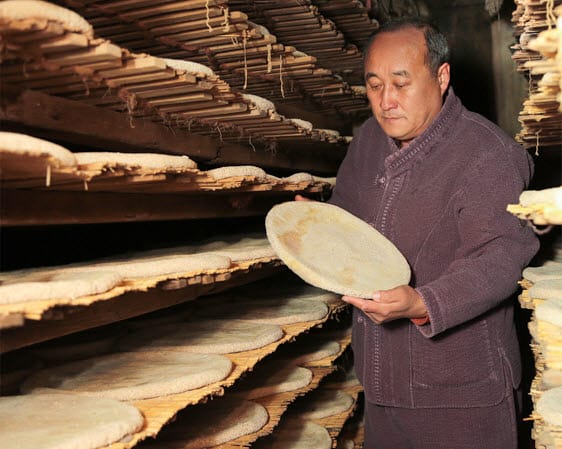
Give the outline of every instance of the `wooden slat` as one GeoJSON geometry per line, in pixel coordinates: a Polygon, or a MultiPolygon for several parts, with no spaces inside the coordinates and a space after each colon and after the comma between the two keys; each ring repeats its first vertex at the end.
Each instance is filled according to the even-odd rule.
{"type": "MultiPolygon", "coordinates": [[[[233,25],[244,22],[247,18],[246,15],[236,11],[230,12],[229,25],[230,30],[227,30],[223,16],[205,18],[193,20],[187,22],[183,22],[155,27],[150,30],[151,34],[155,36],[171,34],[176,34],[190,31],[203,30],[208,33],[215,29],[219,32],[226,32],[234,30],[233,25]]],[[[235,29],[248,29],[245,27],[235,29]]]]}
{"type": "Polygon", "coordinates": [[[120,59],[121,57],[121,49],[111,43],[105,42],[93,48],[83,51],[75,51],[58,53],[54,53],[45,58],[45,62],[56,67],[66,67],[79,64],[86,64],[109,60],[120,59]]]}
{"type": "Polygon", "coordinates": [[[173,105],[204,101],[207,100],[213,100],[214,96],[208,93],[198,92],[197,93],[181,95],[175,95],[167,97],[161,97],[158,99],[152,99],[147,103],[154,107],[159,107],[167,105],[173,105]]]}
{"type": "Polygon", "coordinates": [[[167,5],[141,10],[136,10],[130,13],[120,14],[120,17],[126,20],[132,20],[136,19],[140,26],[147,29],[167,24],[171,24],[181,22],[186,22],[192,20],[211,18],[224,15],[220,8],[212,7],[208,9],[183,10],[177,3],[171,4],[166,8],[167,5]]]}
{"type": "MultiPolygon", "coordinates": [[[[104,10],[112,14],[119,12],[122,14],[128,14],[124,11],[131,10],[140,11],[140,8],[152,8],[154,5],[154,0],[119,0],[115,1],[106,2],[96,5],[100,10],[104,10]]],[[[169,11],[170,8],[175,6],[180,10],[201,9],[205,9],[206,6],[210,7],[218,7],[227,3],[226,0],[221,1],[217,0],[191,0],[187,1],[167,0],[159,0],[157,8],[159,7],[163,7],[165,11],[169,11]]],[[[129,13],[127,17],[129,19],[138,18],[138,16],[133,16],[129,13]]],[[[151,14],[155,14],[157,11],[152,10],[151,14]]],[[[80,3],[88,3],[83,1],[80,3]]]]}
{"type": "Polygon", "coordinates": [[[56,52],[63,52],[70,51],[87,47],[89,43],[88,39],[84,34],[68,33],[59,38],[44,41],[39,44],[37,50],[45,54],[56,52]]]}

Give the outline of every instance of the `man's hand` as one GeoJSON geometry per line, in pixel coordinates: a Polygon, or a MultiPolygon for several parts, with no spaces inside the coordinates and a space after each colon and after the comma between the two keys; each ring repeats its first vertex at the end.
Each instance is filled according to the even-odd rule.
{"type": "Polygon", "coordinates": [[[419,318],[427,315],[427,309],[420,295],[410,286],[403,285],[389,290],[379,291],[374,292],[372,299],[365,299],[348,296],[342,296],[344,301],[360,309],[375,323],[380,324],[401,318],[419,318]]]}
{"type": "Polygon", "coordinates": [[[295,201],[312,201],[314,200],[305,197],[299,194],[298,193],[295,197],[295,201]]]}

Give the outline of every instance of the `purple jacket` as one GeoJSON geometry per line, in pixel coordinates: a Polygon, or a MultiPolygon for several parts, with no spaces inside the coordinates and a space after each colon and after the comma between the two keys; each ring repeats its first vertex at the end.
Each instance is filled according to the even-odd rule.
{"type": "Polygon", "coordinates": [[[538,250],[538,240],[530,228],[505,210],[508,203],[517,203],[520,192],[528,186],[533,170],[531,157],[498,127],[481,116],[467,110],[450,88],[443,109],[429,128],[406,148],[400,149],[380,128],[375,118],[370,118],[362,125],[338,171],[336,188],[330,202],[347,210],[369,223],[393,242],[409,262],[412,272],[411,285],[420,293],[429,311],[430,323],[418,327],[405,318],[377,326],[360,311],[354,310],[352,342],[357,372],[369,401],[377,404],[402,407],[471,407],[498,404],[505,395],[507,377],[517,387],[521,377],[520,352],[513,318],[514,294],[523,269],[538,250]]]}

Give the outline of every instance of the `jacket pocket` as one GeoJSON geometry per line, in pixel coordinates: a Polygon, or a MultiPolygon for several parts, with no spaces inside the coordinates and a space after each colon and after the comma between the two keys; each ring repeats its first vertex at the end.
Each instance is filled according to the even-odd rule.
{"type": "Polygon", "coordinates": [[[449,388],[475,386],[492,382],[497,382],[503,374],[497,344],[492,344],[488,327],[486,320],[480,320],[451,330],[432,338],[425,338],[418,332],[411,333],[412,365],[412,382],[415,387],[432,387],[449,388]]]}

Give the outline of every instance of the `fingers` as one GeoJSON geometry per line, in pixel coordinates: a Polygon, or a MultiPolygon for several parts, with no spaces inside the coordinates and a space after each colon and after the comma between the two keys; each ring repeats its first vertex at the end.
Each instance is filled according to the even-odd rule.
{"type": "Polygon", "coordinates": [[[295,197],[295,201],[314,201],[310,199],[303,196],[299,194],[298,193],[295,197]]]}
{"type": "Polygon", "coordinates": [[[373,292],[371,299],[366,299],[349,296],[344,296],[342,300],[356,307],[365,313],[370,319],[379,324],[400,318],[407,318],[425,315],[427,311],[418,294],[411,287],[405,286],[400,286],[389,290],[379,291],[373,292]]]}
{"type": "Polygon", "coordinates": [[[366,313],[386,314],[387,305],[373,300],[354,297],[349,296],[345,296],[341,299],[366,313]]]}
{"type": "Polygon", "coordinates": [[[389,310],[387,310],[387,305],[378,303],[373,300],[354,297],[348,296],[343,296],[342,299],[345,302],[359,309],[365,313],[371,320],[377,324],[381,324],[385,322],[393,319],[390,314],[389,310]]]}

